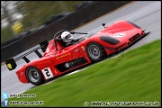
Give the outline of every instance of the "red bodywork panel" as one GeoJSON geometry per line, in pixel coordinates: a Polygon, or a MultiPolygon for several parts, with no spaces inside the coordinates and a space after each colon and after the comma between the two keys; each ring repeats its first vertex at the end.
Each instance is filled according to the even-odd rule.
{"type": "Polygon", "coordinates": [[[91,63],[91,62],[86,52],[86,47],[88,43],[95,42],[99,43],[102,47],[103,46],[107,54],[108,55],[118,51],[128,46],[132,43],[139,38],[143,36],[144,32],[143,29],[137,27],[126,21],[123,20],[121,21],[116,22],[100,31],[93,35],[88,37],[86,37],[81,41],[75,44],[68,47],[64,47],[58,42],[56,42],[58,49],[58,51],[56,51],[56,49],[54,45],[54,40],[51,40],[42,58],[36,60],[29,63],[25,65],[20,69],[16,72],[17,75],[20,81],[24,83],[29,83],[26,77],[26,69],[31,66],[33,66],[37,67],[41,71],[43,75],[45,80],[49,79],[50,78],[55,77],[70,71],[71,70],[77,69],[77,68],[87,64],[91,63]],[[101,37],[104,39],[107,39],[104,37],[114,38],[118,40],[119,41],[116,45],[115,43],[114,45],[102,40],[101,37]],[[44,70],[47,69],[51,72],[50,77],[47,77],[44,70]],[[75,64],[75,63],[79,58],[82,62],[78,65],[74,65],[74,66],[71,64],[75,64]],[[72,68],[66,68],[66,63],[70,63],[68,64],[72,65],[72,68]]]}

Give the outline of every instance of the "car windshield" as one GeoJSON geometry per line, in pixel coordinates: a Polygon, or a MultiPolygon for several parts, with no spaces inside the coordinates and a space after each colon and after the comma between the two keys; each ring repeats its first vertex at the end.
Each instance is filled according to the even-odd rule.
{"type": "MultiPolygon", "coordinates": [[[[90,37],[97,33],[103,29],[103,26],[99,26],[98,28],[91,30],[88,32],[87,33],[89,34],[85,34],[79,35],[79,38],[85,38],[90,37]]],[[[76,38],[78,38],[78,36],[73,36],[76,38]]]]}
{"type": "Polygon", "coordinates": [[[75,38],[79,38],[77,37],[82,38],[87,38],[92,36],[96,34],[98,31],[94,31],[92,32],[88,32],[88,34],[84,34],[77,36],[75,36],[75,38]]]}
{"type": "MultiPolygon", "coordinates": [[[[79,34],[73,34],[75,39],[80,38],[85,38],[90,37],[97,33],[103,29],[103,26],[99,26],[98,28],[94,29],[91,30],[87,32],[88,31],[84,31],[84,33],[89,33],[87,34],[81,34],[83,35],[79,34]]],[[[54,38],[59,37],[60,38],[61,33],[66,30],[61,30],[57,32],[54,36],[54,38]]],[[[75,32],[82,32],[78,30],[78,31],[75,32]]]]}

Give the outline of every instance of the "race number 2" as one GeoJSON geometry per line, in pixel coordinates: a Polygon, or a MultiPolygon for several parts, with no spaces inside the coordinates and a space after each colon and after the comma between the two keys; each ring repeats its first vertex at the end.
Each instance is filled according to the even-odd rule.
{"type": "Polygon", "coordinates": [[[126,35],[125,33],[117,33],[112,37],[122,37],[126,35]]]}
{"type": "Polygon", "coordinates": [[[45,68],[42,70],[43,74],[44,75],[46,79],[52,78],[53,76],[53,75],[50,68],[48,67],[46,68],[45,68]]]}

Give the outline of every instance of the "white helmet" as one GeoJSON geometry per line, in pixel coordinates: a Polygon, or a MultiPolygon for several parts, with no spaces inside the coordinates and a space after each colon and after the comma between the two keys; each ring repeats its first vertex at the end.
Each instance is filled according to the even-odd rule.
{"type": "Polygon", "coordinates": [[[74,39],[72,34],[70,32],[66,31],[64,31],[61,35],[62,40],[65,42],[69,42],[73,40],[74,39]]]}

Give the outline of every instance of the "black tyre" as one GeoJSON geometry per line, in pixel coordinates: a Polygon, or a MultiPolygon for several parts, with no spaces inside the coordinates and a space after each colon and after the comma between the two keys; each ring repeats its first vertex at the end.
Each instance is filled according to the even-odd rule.
{"type": "Polygon", "coordinates": [[[34,85],[39,85],[43,83],[44,82],[44,78],[40,70],[35,67],[28,67],[26,71],[26,76],[29,82],[34,85]]]}
{"type": "Polygon", "coordinates": [[[87,46],[86,51],[88,56],[92,62],[96,62],[102,60],[105,56],[106,54],[104,49],[100,44],[93,42],[94,43],[89,43],[87,46]]]}

